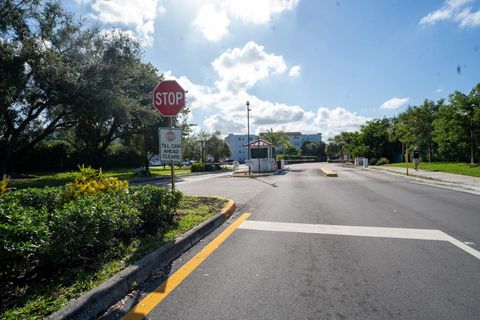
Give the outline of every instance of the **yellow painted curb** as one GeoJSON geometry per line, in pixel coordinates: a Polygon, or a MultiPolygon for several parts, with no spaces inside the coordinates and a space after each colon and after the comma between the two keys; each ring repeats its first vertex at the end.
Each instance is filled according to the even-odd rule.
{"type": "Polygon", "coordinates": [[[173,291],[198,267],[236,230],[252,213],[245,213],[237,219],[219,235],[204,247],[203,249],[171,275],[159,286],[134,306],[121,320],[142,320],[160,303],[173,291]]]}
{"type": "Polygon", "coordinates": [[[228,199],[228,203],[222,208],[221,213],[222,214],[226,216],[230,216],[236,209],[236,205],[234,201],[230,199],[228,199]]]}
{"type": "Polygon", "coordinates": [[[328,177],[337,177],[337,173],[334,171],[327,168],[321,167],[320,170],[322,173],[323,174],[327,176],[328,177]]]}

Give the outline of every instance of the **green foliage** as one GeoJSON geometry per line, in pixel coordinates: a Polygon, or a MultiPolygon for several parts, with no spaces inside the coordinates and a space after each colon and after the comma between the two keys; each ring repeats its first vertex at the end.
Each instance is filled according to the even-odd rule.
{"type": "Polygon", "coordinates": [[[300,149],[297,148],[293,146],[287,146],[284,151],[284,155],[296,156],[300,155],[300,149]]]}
{"type": "Polygon", "coordinates": [[[35,209],[40,210],[44,209],[51,213],[56,209],[62,207],[64,201],[62,198],[63,189],[58,187],[47,187],[43,188],[31,188],[18,190],[5,196],[5,198],[9,198],[16,202],[20,205],[26,207],[31,207],[35,209]]]}
{"type": "Polygon", "coordinates": [[[50,238],[50,231],[48,225],[48,213],[43,209],[39,210],[31,207],[24,207],[15,202],[9,201],[6,199],[1,199],[0,204],[0,257],[0,280],[7,278],[20,276],[27,271],[33,269],[39,262],[49,244],[50,238]]]}
{"type": "Polygon", "coordinates": [[[286,133],[282,132],[276,132],[271,128],[266,130],[266,132],[261,134],[261,138],[269,142],[275,146],[283,149],[292,145],[289,137],[286,133]]]}
{"type": "Polygon", "coordinates": [[[304,156],[315,156],[318,160],[323,161],[327,160],[326,159],[326,144],[323,142],[315,142],[305,141],[302,146],[301,149],[301,155],[304,156]]]}
{"type": "Polygon", "coordinates": [[[173,222],[173,215],[182,197],[182,193],[177,191],[171,191],[165,188],[162,188],[149,185],[139,186],[130,187],[130,193],[134,204],[141,213],[141,217],[143,225],[143,231],[148,234],[155,234],[162,228],[163,228],[173,222]]]}
{"type": "Polygon", "coordinates": [[[84,196],[66,204],[63,209],[56,211],[52,221],[52,238],[47,260],[49,265],[57,266],[76,263],[92,259],[113,248],[115,243],[119,239],[128,239],[139,230],[140,220],[140,212],[131,202],[129,196],[125,193],[120,192],[108,194],[101,197],[84,196]]]}
{"type": "Polygon", "coordinates": [[[57,1],[29,1],[11,0],[0,2],[0,10],[2,17],[0,24],[0,87],[1,104],[0,124],[0,153],[2,157],[0,163],[0,172],[4,172],[12,158],[24,152],[28,152],[32,147],[57,129],[69,124],[67,117],[72,110],[72,102],[78,101],[79,77],[82,73],[83,57],[87,47],[84,45],[96,35],[93,30],[83,30],[61,6],[57,1]]]}
{"type": "Polygon", "coordinates": [[[191,168],[191,172],[202,172],[204,171],[203,164],[204,163],[198,162],[194,162],[196,163],[192,163],[191,168]]]}
{"type": "Polygon", "coordinates": [[[443,104],[443,99],[436,103],[430,100],[426,99],[421,106],[411,106],[396,118],[391,129],[391,139],[398,139],[400,142],[418,146],[420,150],[424,150],[425,158],[431,159],[433,155],[433,148],[435,148],[433,131],[434,129],[434,122],[437,116],[439,110],[443,104]]]}
{"type": "Polygon", "coordinates": [[[457,161],[466,161],[468,158],[468,139],[467,141],[468,132],[465,126],[463,117],[460,113],[456,111],[455,107],[451,105],[446,105],[439,110],[436,120],[434,122],[434,136],[433,140],[437,143],[440,156],[440,159],[449,159],[457,161]]]}
{"type": "MultiPolygon", "coordinates": [[[[205,142],[206,154],[212,156],[214,160],[214,162],[218,162],[222,159],[229,158],[231,155],[231,151],[228,145],[225,140],[220,137],[220,133],[221,132],[217,131],[212,134],[209,137],[205,142]]],[[[208,171],[210,170],[205,170],[208,171]]]]}
{"type": "Polygon", "coordinates": [[[99,255],[93,259],[81,261],[75,265],[60,269],[48,268],[46,273],[34,273],[33,278],[27,279],[9,278],[8,283],[9,287],[2,287],[5,293],[2,297],[0,319],[29,319],[44,318],[64,305],[70,300],[93,288],[130,264],[169,241],[180,235],[219,212],[224,201],[216,198],[192,197],[187,197],[180,202],[178,209],[178,214],[174,224],[166,228],[156,235],[137,235],[136,238],[126,243],[115,242],[114,248],[103,255],[99,255]]]}

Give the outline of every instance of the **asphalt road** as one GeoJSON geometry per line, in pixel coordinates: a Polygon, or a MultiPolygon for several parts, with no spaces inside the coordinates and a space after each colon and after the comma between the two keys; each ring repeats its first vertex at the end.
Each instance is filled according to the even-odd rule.
{"type": "MultiPolygon", "coordinates": [[[[348,168],[334,167],[340,177],[330,178],[322,176],[318,170],[322,164],[292,165],[289,174],[254,179],[212,175],[187,178],[177,184],[178,189],[190,194],[223,196],[234,199],[240,206],[238,213],[251,212],[251,216],[170,294],[148,314],[147,319],[480,319],[480,256],[474,256],[480,249],[480,195],[418,184],[400,176],[348,168]]],[[[139,302],[143,296],[162,282],[223,230],[219,230],[172,264],[169,269],[155,277],[140,290],[127,297],[107,314],[106,319],[119,318],[132,306],[139,302]]]]}

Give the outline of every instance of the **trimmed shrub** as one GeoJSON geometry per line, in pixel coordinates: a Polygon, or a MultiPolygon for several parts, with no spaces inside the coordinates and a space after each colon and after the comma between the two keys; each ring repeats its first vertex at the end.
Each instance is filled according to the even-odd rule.
{"type": "Polygon", "coordinates": [[[205,171],[203,169],[203,163],[199,162],[194,162],[196,163],[192,163],[191,168],[191,172],[201,172],[205,171]]]}
{"type": "Polygon", "coordinates": [[[214,171],[216,170],[216,166],[211,164],[206,164],[205,167],[205,171],[208,172],[214,171]]]}
{"type": "Polygon", "coordinates": [[[89,196],[84,196],[65,204],[61,210],[57,210],[53,218],[52,228],[52,242],[47,262],[51,265],[58,265],[71,264],[77,261],[92,259],[114,247],[115,241],[128,238],[135,234],[140,224],[140,213],[136,207],[132,206],[131,199],[127,194],[123,195],[119,192],[105,195],[101,197],[89,196]]]}
{"type": "Polygon", "coordinates": [[[377,160],[376,158],[372,158],[368,160],[369,164],[370,165],[372,165],[373,166],[377,164],[377,160]]]}
{"type": "Polygon", "coordinates": [[[62,207],[63,203],[62,195],[63,189],[59,187],[47,187],[43,188],[33,188],[21,189],[10,193],[5,197],[12,198],[22,206],[27,207],[31,207],[38,210],[42,209],[46,209],[49,213],[53,213],[54,210],[62,207]]]}
{"type": "Polygon", "coordinates": [[[381,165],[388,164],[389,162],[388,158],[383,157],[381,158],[377,161],[376,165],[381,165]]]}
{"type": "Polygon", "coordinates": [[[6,276],[18,276],[22,273],[31,269],[37,265],[49,243],[50,237],[50,233],[47,224],[47,211],[43,208],[39,210],[31,207],[24,207],[14,202],[7,202],[5,198],[0,203],[0,275],[2,278],[6,276]]]}
{"type": "Polygon", "coordinates": [[[130,193],[134,204],[140,212],[143,226],[143,231],[148,234],[154,234],[167,225],[173,222],[173,215],[182,197],[182,193],[178,191],[172,191],[165,188],[148,185],[142,186],[134,186],[129,188],[130,193]]]}

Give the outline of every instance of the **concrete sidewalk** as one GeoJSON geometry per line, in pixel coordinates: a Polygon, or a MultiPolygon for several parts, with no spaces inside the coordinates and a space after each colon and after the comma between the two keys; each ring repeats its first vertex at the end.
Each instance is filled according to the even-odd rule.
{"type": "MultiPolygon", "coordinates": [[[[413,178],[417,179],[422,182],[459,188],[477,192],[480,193],[480,177],[475,177],[457,174],[442,172],[423,170],[420,169],[417,171],[413,169],[409,169],[409,176],[413,178]]],[[[406,168],[385,166],[370,166],[369,169],[373,170],[382,171],[406,175],[406,168]]]]}

